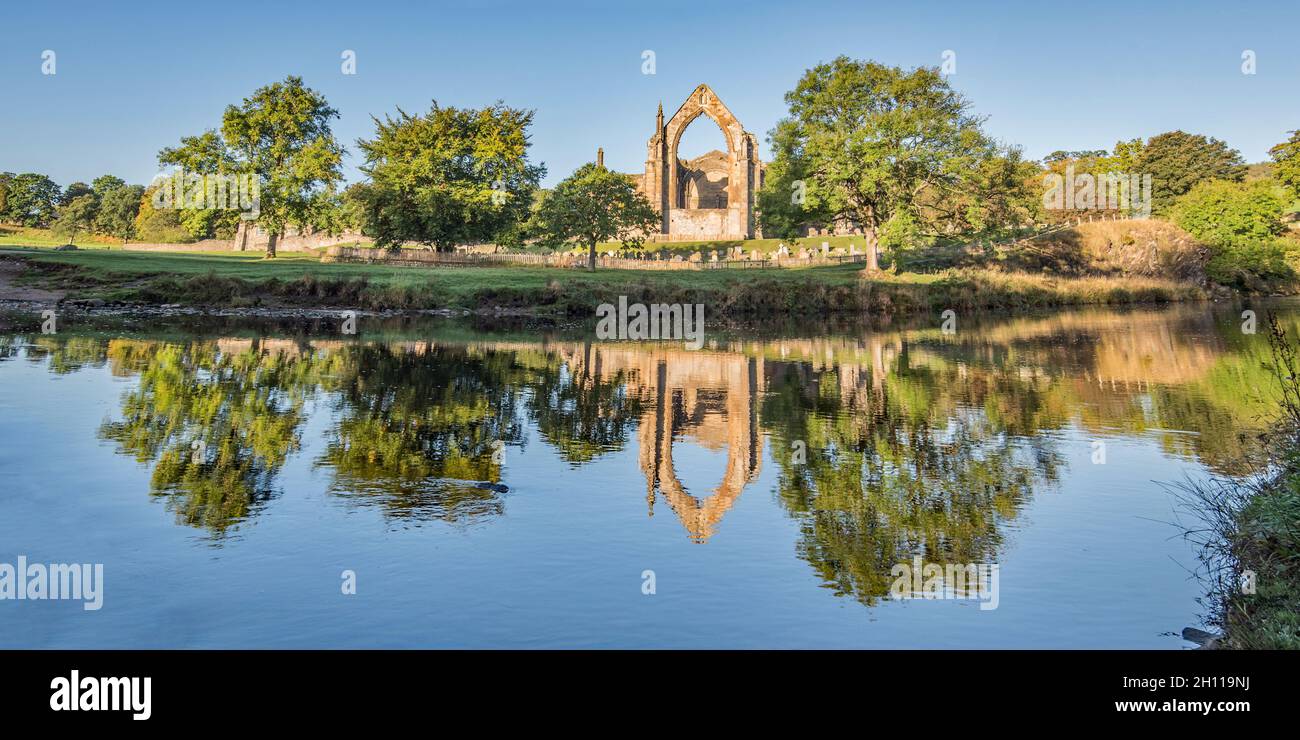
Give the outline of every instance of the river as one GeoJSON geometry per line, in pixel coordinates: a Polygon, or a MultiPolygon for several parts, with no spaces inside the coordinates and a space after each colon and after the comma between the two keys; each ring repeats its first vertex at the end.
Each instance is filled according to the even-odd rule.
{"type": "MultiPolygon", "coordinates": [[[[1195,550],[1181,536],[1173,483],[1247,473],[1272,406],[1262,305],[1257,334],[1244,331],[1240,307],[1185,305],[1163,309],[1070,311],[972,323],[945,333],[937,320],[897,326],[717,329],[698,352],[670,342],[602,342],[580,329],[484,328],[450,320],[361,318],[358,335],[340,334],[336,321],[280,322],[178,316],[61,317],[55,333],[42,335],[40,317],[10,314],[0,324],[0,561],[103,564],[102,609],[56,600],[0,601],[0,647],[176,647],[1189,648],[1176,634],[1203,613],[1195,550]],[[980,590],[916,589],[908,567],[983,567],[980,590]]],[[[1300,325],[1300,303],[1271,304],[1287,327],[1300,325]]]]}

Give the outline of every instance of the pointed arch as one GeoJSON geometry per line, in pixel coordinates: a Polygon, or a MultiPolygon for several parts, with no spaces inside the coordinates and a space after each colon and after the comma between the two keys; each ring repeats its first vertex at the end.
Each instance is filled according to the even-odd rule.
{"type": "MultiPolygon", "coordinates": [[[[646,174],[643,180],[644,190],[658,206],[663,217],[661,233],[670,238],[749,238],[755,235],[754,205],[756,189],[761,179],[762,165],[757,156],[756,140],[707,84],[699,84],[666,122],[661,112],[656,131],[649,142],[646,174]],[[679,165],[679,149],[683,132],[701,116],[707,116],[721,130],[726,146],[726,180],[720,195],[711,194],[695,208],[686,208],[686,194],[691,184],[679,165]],[[701,233],[700,223],[715,224],[706,228],[709,233],[701,233]],[[714,215],[703,214],[710,209],[714,215]]],[[[705,190],[697,183],[697,190],[705,190]]]]}

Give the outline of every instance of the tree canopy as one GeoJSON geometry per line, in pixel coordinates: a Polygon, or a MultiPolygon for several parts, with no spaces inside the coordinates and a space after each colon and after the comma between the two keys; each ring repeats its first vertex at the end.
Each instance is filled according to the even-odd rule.
{"type": "Polygon", "coordinates": [[[1284,230],[1281,219],[1285,205],[1279,194],[1276,184],[1268,180],[1241,183],[1224,180],[1210,180],[1199,184],[1177,201],[1170,214],[1180,227],[1210,246],[1212,252],[1206,273],[1217,282],[1237,285],[1253,290],[1264,288],[1261,280],[1294,277],[1286,262],[1287,245],[1279,239],[1284,230]]]}
{"type": "MultiPolygon", "coordinates": [[[[159,151],[159,164],[179,166],[189,173],[204,175],[236,174],[255,177],[258,187],[255,207],[256,221],[269,235],[267,256],[275,256],[276,242],[289,226],[313,228],[322,222],[321,214],[333,203],[335,186],[342,179],[341,164],[344,150],[331,133],[330,121],[339,115],[321,94],[305,86],[300,77],[290,76],[283,81],[264,86],[238,104],[226,107],[219,134],[213,129],[197,136],[183,137],[180,145],[159,151]]],[[[221,222],[229,229],[237,215],[233,208],[224,214],[210,205],[199,213],[183,215],[180,221],[190,229],[218,230],[221,222]]]]}
{"type": "Polygon", "coordinates": [[[808,70],[786,97],[789,113],[770,134],[775,153],[771,173],[775,176],[759,204],[785,228],[800,222],[850,222],[862,228],[871,244],[891,222],[890,233],[934,233],[957,228],[952,219],[979,227],[986,219],[970,211],[994,192],[1020,191],[1026,186],[1018,152],[1004,150],[982,132],[980,120],[969,113],[967,101],[948,84],[937,68],[903,69],[842,56],[808,70]],[[801,198],[790,197],[796,188],[801,198]]]}
{"type": "Polygon", "coordinates": [[[648,200],[635,187],[629,178],[593,163],[588,163],[577,170],[553,189],[542,202],[536,215],[538,230],[545,238],[559,242],[575,240],[588,248],[588,268],[595,269],[596,245],[604,241],[618,240],[629,246],[638,245],[643,235],[659,226],[660,217],[648,200]]]}
{"type": "Polygon", "coordinates": [[[1276,164],[1274,175],[1280,184],[1286,188],[1289,196],[1292,200],[1300,200],[1300,130],[1291,132],[1291,136],[1285,141],[1270,149],[1270,154],[1276,164]]]}
{"type": "Polygon", "coordinates": [[[1222,141],[1202,135],[1195,135],[1180,131],[1172,131],[1149,138],[1137,159],[1136,165],[1141,174],[1151,174],[1153,210],[1162,213],[1171,208],[1178,197],[1188,192],[1200,182],[1216,179],[1239,181],[1243,179],[1246,169],[1240,153],[1222,141]]]}
{"type": "Polygon", "coordinates": [[[61,194],[61,188],[48,176],[36,173],[11,174],[6,172],[0,179],[0,185],[3,185],[4,205],[0,220],[32,227],[47,227],[55,218],[61,194]]]}
{"type": "Polygon", "coordinates": [[[433,246],[440,251],[449,251],[458,245],[490,241],[527,218],[534,191],[546,169],[528,161],[529,132],[534,112],[497,104],[480,109],[444,107],[434,102],[428,113],[417,117],[399,109],[395,117],[375,118],[375,137],[357,142],[367,161],[361,169],[372,181],[357,193],[367,227],[380,247],[396,248],[407,240],[433,246]]]}
{"type": "Polygon", "coordinates": [[[139,185],[129,185],[121,184],[106,191],[102,194],[94,224],[94,229],[100,233],[122,239],[123,243],[136,236],[135,220],[139,212],[145,188],[139,185]]]}

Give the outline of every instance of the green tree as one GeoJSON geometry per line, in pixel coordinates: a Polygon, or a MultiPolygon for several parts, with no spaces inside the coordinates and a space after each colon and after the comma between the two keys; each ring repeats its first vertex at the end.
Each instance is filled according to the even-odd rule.
{"type": "Polygon", "coordinates": [[[145,189],[143,186],[121,184],[103,192],[100,199],[99,207],[94,223],[94,228],[98,233],[122,239],[124,244],[136,234],[136,218],[139,212],[145,189]]]}
{"type": "Polygon", "coordinates": [[[1235,181],[1243,180],[1246,170],[1241,154],[1222,141],[1202,135],[1193,135],[1179,130],[1160,134],[1149,139],[1136,161],[1139,173],[1152,176],[1152,203],[1154,212],[1168,212],[1178,197],[1190,191],[1195,185],[1206,180],[1219,179],[1235,181]]]}
{"type": "Polygon", "coordinates": [[[79,233],[86,233],[92,230],[98,208],[98,204],[93,194],[83,194],[66,203],[59,208],[58,216],[53,225],[53,231],[57,234],[68,236],[68,243],[72,244],[79,233]]]}
{"type": "Polygon", "coordinates": [[[790,116],[779,122],[771,137],[775,151],[774,167],[786,167],[805,184],[805,208],[816,214],[854,222],[864,230],[868,245],[877,244],[881,228],[902,211],[907,213],[927,232],[939,229],[932,220],[942,215],[923,206],[972,189],[971,175],[987,159],[998,154],[998,146],[982,133],[979,120],[968,113],[968,102],[949,85],[937,68],[918,68],[910,72],[868,61],[856,61],[842,56],[809,70],[786,96],[790,116]]]}
{"type": "MultiPolygon", "coordinates": [[[[161,150],[158,156],[159,164],[177,167],[187,176],[219,177],[238,174],[239,164],[221,136],[215,131],[210,130],[198,136],[183,137],[180,146],[161,150]]],[[[177,221],[193,239],[233,237],[240,220],[239,212],[229,201],[231,196],[228,192],[226,207],[206,202],[206,191],[202,207],[185,207],[194,200],[184,193],[172,193],[172,207],[176,212],[177,221]]]]}
{"type": "Polygon", "coordinates": [[[602,166],[590,163],[581,167],[554,188],[541,204],[536,215],[538,230],[545,238],[559,242],[575,240],[588,248],[588,269],[595,270],[597,243],[618,239],[627,246],[638,246],[644,234],[655,229],[660,224],[660,215],[626,176],[613,172],[602,166]]]}
{"type": "MultiPolygon", "coordinates": [[[[258,178],[257,224],[268,233],[267,257],[275,257],[277,242],[289,226],[302,228],[317,227],[323,204],[331,200],[336,183],[341,179],[340,165],[344,151],[333,136],[329,122],[338,115],[322,95],[304,85],[301,78],[293,76],[258,89],[240,104],[225,108],[220,134],[214,131],[183,139],[180,147],[163,149],[159,154],[159,164],[180,166],[190,173],[205,175],[239,174],[258,178]]],[[[215,215],[210,213],[191,217],[187,230],[206,229],[213,233],[222,233],[214,219],[231,218],[231,214],[215,215]]]]}
{"type": "Polygon", "coordinates": [[[69,185],[61,194],[58,201],[59,205],[66,205],[78,198],[88,195],[94,195],[94,191],[91,186],[83,182],[77,181],[69,185]]]}
{"type": "Polygon", "coordinates": [[[1290,138],[1272,148],[1269,153],[1276,164],[1274,175],[1278,181],[1287,189],[1289,197],[1293,200],[1300,200],[1300,130],[1291,132],[1290,138]]]}
{"type": "Polygon", "coordinates": [[[1113,172],[1134,174],[1138,173],[1141,163],[1141,159],[1146,146],[1140,138],[1116,142],[1112,154],[1099,157],[1099,171],[1103,173],[1108,172],[1113,172]]]}
{"type": "Polygon", "coordinates": [[[529,128],[533,120],[533,111],[510,108],[501,103],[478,110],[438,106],[435,101],[427,114],[415,117],[399,109],[396,117],[375,118],[375,138],[357,142],[367,159],[362,169],[372,180],[362,192],[366,225],[380,246],[395,248],[407,240],[433,246],[440,251],[451,251],[456,245],[491,241],[527,218],[533,193],[546,168],[528,162],[529,128]]]}
{"type": "Polygon", "coordinates": [[[5,212],[0,220],[32,227],[45,227],[56,217],[60,196],[60,187],[47,176],[36,173],[24,173],[12,176],[7,182],[5,212]]]}
{"type": "Polygon", "coordinates": [[[192,241],[193,237],[181,224],[178,210],[171,208],[154,208],[154,196],[159,186],[152,185],[145,189],[138,205],[134,223],[134,236],[143,242],[158,243],[179,243],[192,241]]]}
{"type": "MultiPolygon", "coordinates": [[[[771,238],[793,239],[803,235],[807,226],[829,226],[835,214],[828,212],[824,199],[810,204],[807,198],[808,174],[809,170],[807,161],[802,155],[797,143],[783,138],[777,145],[782,154],[766,167],[763,185],[757,195],[757,208],[764,236],[771,238]]],[[[792,129],[777,129],[785,136],[791,135],[792,129]]]]}
{"type": "Polygon", "coordinates": [[[276,241],[288,225],[311,227],[318,216],[322,200],[328,200],[341,177],[340,166],[344,150],[336,141],[330,128],[330,120],[339,116],[322,95],[304,86],[300,77],[290,76],[285,81],[261,88],[239,106],[228,106],[223,119],[222,132],[226,142],[245,166],[261,179],[259,223],[269,234],[267,257],[274,257],[276,241]]]}
{"type": "Polygon", "coordinates": [[[91,188],[95,194],[101,197],[109,191],[123,186],[127,183],[122,179],[110,174],[106,174],[94,179],[91,184],[91,188]]]}

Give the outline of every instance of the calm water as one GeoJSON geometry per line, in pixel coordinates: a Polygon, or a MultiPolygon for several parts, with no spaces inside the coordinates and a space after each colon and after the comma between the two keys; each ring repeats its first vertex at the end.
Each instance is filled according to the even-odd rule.
{"type": "MultiPolygon", "coordinates": [[[[100,325],[66,316],[57,335],[41,335],[37,317],[8,316],[0,333],[0,561],[103,563],[104,607],[92,613],[69,601],[0,601],[0,647],[483,647],[1189,647],[1171,633],[1200,622],[1194,552],[1178,537],[1172,493],[1160,483],[1215,474],[1242,475],[1268,408],[1265,337],[1241,333],[1239,311],[1198,306],[1133,312],[1082,311],[964,326],[953,336],[927,326],[786,334],[718,331],[698,353],[670,343],[601,343],[577,333],[481,332],[449,323],[362,323],[360,336],[342,336],[323,324],[301,327],[136,318],[100,325]],[[981,610],[976,600],[893,600],[891,567],[916,555],[935,563],[997,563],[1000,571],[997,609],[981,610]],[[356,595],[341,593],[345,570],[355,572],[356,595]]],[[[1293,303],[1280,309],[1290,325],[1300,318],[1293,303]]]]}

